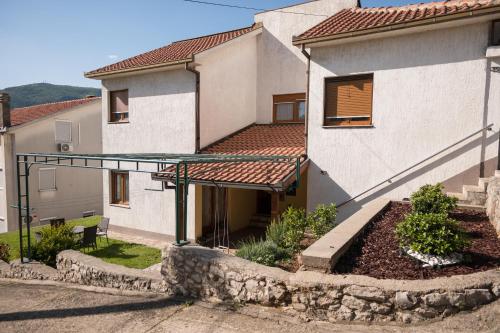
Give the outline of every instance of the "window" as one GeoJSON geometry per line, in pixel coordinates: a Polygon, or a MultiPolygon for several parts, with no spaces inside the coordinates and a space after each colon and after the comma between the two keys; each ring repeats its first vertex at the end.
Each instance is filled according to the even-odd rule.
{"type": "Polygon", "coordinates": [[[71,121],[63,120],[56,120],[55,123],[55,139],[56,143],[71,143],[72,141],[72,123],[71,121]]]}
{"type": "Polygon", "coordinates": [[[41,168],[38,170],[39,176],[39,191],[53,191],[57,190],[56,185],[56,168],[41,168]]]}
{"type": "Polygon", "coordinates": [[[129,176],[128,172],[119,172],[111,171],[111,203],[114,204],[128,205],[129,201],[129,176]]]}
{"type": "Polygon", "coordinates": [[[491,45],[497,46],[495,45],[500,45],[500,20],[492,21],[491,43],[491,45]]]}
{"type": "Polygon", "coordinates": [[[304,122],[305,116],[305,93],[299,93],[297,94],[273,95],[273,101],[274,105],[273,118],[275,123],[304,122]]]}
{"type": "Polygon", "coordinates": [[[329,78],[325,80],[325,95],[324,126],[348,126],[371,125],[372,109],[373,73],[366,75],[361,75],[342,77],[329,78]]]}
{"type": "Polygon", "coordinates": [[[121,90],[119,91],[112,91],[109,93],[110,101],[110,109],[109,122],[128,122],[128,90],[121,90]]]}

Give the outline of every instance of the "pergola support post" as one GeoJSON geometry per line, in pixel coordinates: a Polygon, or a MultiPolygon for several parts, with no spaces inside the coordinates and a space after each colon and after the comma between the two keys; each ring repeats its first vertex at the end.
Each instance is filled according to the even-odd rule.
{"type": "Polygon", "coordinates": [[[17,198],[18,204],[17,202],[18,217],[19,239],[19,243],[20,249],[19,247],[21,262],[23,261],[23,242],[22,221],[22,196],[20,166],[20,156],[16,156],[16,166],[17,188],[17,198]]]}

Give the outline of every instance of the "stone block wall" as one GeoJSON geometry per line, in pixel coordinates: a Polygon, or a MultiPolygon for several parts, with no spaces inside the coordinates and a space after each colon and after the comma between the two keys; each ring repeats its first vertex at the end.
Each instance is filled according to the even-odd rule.
{"type": "Polygon", "coordinates": [[[216,250],[194,246],[184,247],[170,247],[165,250],[162,267],[162,273],[166,282],[174,293],[215,301],[222,301],[238,303],[252,303],[270,306],[279,306],[291,314],[307,319],[338,321],[350,320],[371,321],[398,321],[407,323],[447,316],[463,310],[473,309],[500,297],[500,269],[468,275],[428,280],[403,281],[399,280],[379,280],[368,277],[352,275],[334,275],[308,271],[289,273],[277,268],[271,268],[228,255],[216,250]]]}
{"type": "Polygon", "coordinates": [[[488,183],[487,193],[486,208],[487,214],[491,222],[498,233],[500,233],[500,177],[496,176],[488,183]]]}

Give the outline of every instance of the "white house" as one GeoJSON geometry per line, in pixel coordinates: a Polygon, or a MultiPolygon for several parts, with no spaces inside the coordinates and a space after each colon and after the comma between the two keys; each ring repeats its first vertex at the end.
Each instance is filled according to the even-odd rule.
{"type": "Polygon", "coordinates": [[[479,177],[490,177],[497,167],[500,120],[500,77],[498,73],[500,57],[500,1],[451,1],[387,8],[357,8],[345,9],[294,38],[294,44],[311,50],[307,154],[311,161],[309,171],[308,208],[323,202],[341,202],[354,198],[344,213],[350,213],[374,198],[382,196],[398,199],[404,198],[423,184],[441,182],[449,192],[462,192],[462,185],[477,185],[479,177]],[[368,189],[416,164],[417,166],[366,193],[368,189]],[[491,131],[481,130],[490,124],[494,124],[491,131]],[[451,148],[433,157],[437,153],[450,146],[451,148]]]}
{"type": "MultiPolygon", "coordinates": [[[[499,116],[498,67],[496,63],[500,12],[499,1],[454,1],[390,8],[357,8],[357,1],[320,0],[257,14],[253,25],[241,29],[180,41],[87,73],[87,77],[103,80],[103,153],[151,153],[257,155],[296,156],[299,166],[285,163],[257,162],[219,165],[203,164],[189,167],[190,178],[187,233],[188,239],[211,238],[222,222],[232,231],[267,222],[290,205],[313,209],[320,203],[350,203],[341,208],[340,220],[379,195],[401,200],[424,183],[444,182],[448,191],[460,191],[463,185],[477,184],[479,178],[491,175],[497,167],[499,116]]],[[[173,181],[168,168],[152,176],[147,174],[111,172],[104,174],[104,214],[111,217],[112,227],[127,232],[175,235],[175,194],[167,187],[173,181]]]]}
{"type": "MultiPolygon", "coordinates": [[[[319,0],[257,14],[253,25],[241,29],[175,42],[166,46],[87,73],[86,77],[102,80],[103,102],[103,153],[214,153],[221,154],[292,155],[300,157],[302,177],[299,189],[290,188],[296,177],[295,166],[266,166],[261,163],[235,166],[227,172],[210,173],[206,170],[194,170],[199,176],[191,178],[187,231],[189,240],[211,235],[214,228],[226,215],[232,231],[246,226],[251,222],[267,221],[292,202],[300,206],[306,206],[307,159],[305,155],[304,126],[307,60],[303,53],[292,44],[292,36],[299,34],[342,9],[356,6],[356,0],[319,0]]],[[[173,191],[164,188],[147,174],[110,172],[104,176],[104,215],[111,217],[111,227],[124,232],[141,232],[175,235],[175,204],[173,191]]]]}
{"type": "MultiPolygon", "coordinates": [[[[16,170],[16,153],[47,152],[55,153],[69,151],[82,154],[101,153],[101,98],[92,97],[62,102],[44,104],[27,107],[11,109],[8,94],[0,93],[0,125],[1,129],[0,144],[0,232],[18,229],[16,170]]],[[[34,164],[30,168],[29,184],[30,192],[30,214],[35,225],[47,223],[50,218],[73,218],[82,217],[83,212],[93,211],[97,214],[102,214],[102,181],[101,170],[78,169],[34,164]]]]}

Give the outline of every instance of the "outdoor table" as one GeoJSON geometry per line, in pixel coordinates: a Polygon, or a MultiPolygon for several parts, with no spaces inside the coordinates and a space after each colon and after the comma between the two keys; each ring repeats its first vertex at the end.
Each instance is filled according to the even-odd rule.
{"type": "Polygon", "coordinates": [[[84,226],[75,226],[73,229],[73,233],[76,234],[82,234],[84,231],[84,226]]]}

